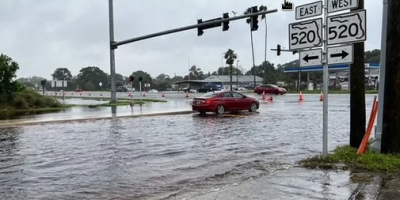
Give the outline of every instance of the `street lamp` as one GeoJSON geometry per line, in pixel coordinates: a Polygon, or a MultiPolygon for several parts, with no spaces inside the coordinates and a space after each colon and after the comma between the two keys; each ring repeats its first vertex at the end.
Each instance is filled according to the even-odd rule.
{"type": "Polygon", "coordinates": [[[237,74],[236,72],[237,76],[237,81],[236,79],[237,83],[237,90],[239,90],[239,80],[238,82],[239,72],[238,63],[241,61],[239,60],[238,59],[236,63],[237,67],[237,74]]]}

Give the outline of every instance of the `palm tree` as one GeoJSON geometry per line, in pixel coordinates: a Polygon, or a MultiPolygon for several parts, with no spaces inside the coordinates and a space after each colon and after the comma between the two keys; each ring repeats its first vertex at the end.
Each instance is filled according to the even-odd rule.
{"type": "MultiPolygon", "coordinates": [[[[265,53],[264,62],[268,61],[267,60],[266,57],[267,59],[267,29],[266,14],[262,14],[261,16],[261,20],[263,20],[265,24],[265,53]]],[[[259,10],[260,12],[265,11],[269,10],[268,9],[267,6],[261,5],[260,7],[259,5],[259,10]]]]}
{"type": "Polygon", "coordinates": [[[193,78],[196,79],[198,75],[201,70],[199,67],[198,69],[196,65],[193,65],[189,70],[189,81],[191,77],[195,77],[193,78]]]}
{"type": "MultiPolygon", "coordinates": [[[[251,42],[252,52],[253,67],[251,69],[252,72],[254,72],[255,63],[254,52],[253,37],[251,27],[251,18],[247,18],[246,21],[246,23],[250,25],[249,27],[250,27],[251,42]]],[[[251,8],[249,8],[244,12],[245,16],[247,14],[253,13],[251,11],[251,8]]],[[[254,78],[254,88],[256,84],[256,80],[255,73],[252,73],[254,78]]]]}
{"type": "Polygon", "coordinates": [[[228,49],[228,50],[225,54],[224,58],[226,59],[226,65],[227,63],[230,67],[230,89],[232,92],[232,82],[233,68],[233,64],[235,60],[236,58],[237,60],[237,55],[232,49],[228,49]]]}

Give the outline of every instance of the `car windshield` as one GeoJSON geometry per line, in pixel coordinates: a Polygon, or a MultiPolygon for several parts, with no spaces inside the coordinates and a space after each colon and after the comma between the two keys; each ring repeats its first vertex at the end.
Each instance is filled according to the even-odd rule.
{"type": "Polygon", "coordinates": [[[218,93],[210,92],[207,93],[201,96],[202,97],[214,97],[218,95],[218,93]]]}

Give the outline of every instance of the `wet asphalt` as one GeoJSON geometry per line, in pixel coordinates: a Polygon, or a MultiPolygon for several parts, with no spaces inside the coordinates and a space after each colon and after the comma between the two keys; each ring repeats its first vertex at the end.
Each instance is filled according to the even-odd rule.
{"type": "MultiPolygon", "coordinates": [[[[41,124],[0,128],[0,199],[27,199],[33,197],[37,199],[163,199],[312,199],[350,199],[357,185],[351,183],[348,172],[329,172],[305,170],[297,165],[298,160],[318,154],[322,151],[322,104],[319,100],[319,95],[304,95],[304,102],[298,102],[298,95],[274,96],[274,102],[262,102],[259,111],[253,114],[245,113],[221,116],[209,115],[201,118],[197,113],[191,114],[137,118],[118,118],[41,124]]],[[[349,95],[329,95],[329,151],[338,145],[347,144],[349,140],[349,95]]],[[[179,96],[175,98],[167,96],[168,103],[151,103],[141,109],[164,111],[177,109],[190,110],[189,98],[179,96]]],[[[33,116],[40,119],[65,118],[84,115],[89,116],[110,115],[110,108],[87,110],[82,109],[63,112],[33,116]]],[[[117,107],[117,115],[128,115],[132,112],[129,106],[117,107]]],[[[367,110],[368,116],[374,95],[366,95],[367,110]]],[[[261,96],[255,96],[261,100],[261,96]]]]}

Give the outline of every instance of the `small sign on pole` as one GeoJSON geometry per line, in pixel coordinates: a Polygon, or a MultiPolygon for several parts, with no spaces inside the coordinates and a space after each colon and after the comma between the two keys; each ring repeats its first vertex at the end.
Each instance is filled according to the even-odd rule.
{"type": "Polygon", "coordinates": [[[357,8],[358,6],[358,0],[328,0],[327,11],[329,13],[331,13],[345,10],[357,8]]]}
{"type": "Polygon", "coordinates": [[[318,49],[309,50],[305,51],[300,51],[299,54],[300,65],[301,67],[310,66],[314,66],[321,65],[322,63],[322,49],[320,48],[318,49]]]}
{"type": "Polygon", "coordinates": [[[307,4],[306,4],[299,6],[296,7],[295,15],[297,20],[313,17],[321,15],[322,13],[323,8],[322,7],[322,1],[319,1],[307,4]]]}
{"type": "Polygon", "coordinates": [[[353,63],[353,59],[354,55],[353,50],[353,44],[349,44],[351,45],[347,45],[332,47],[328,47],[327,56],[328,54],[328,64],[349,64],[353,63]]]}
{"type": "Polygon", "coordinates": [[[322,46],[322,18],[320,18],[316,19],[293,23],[289,24],[289,49],[291,50],[302,49],[307,48],[318,47],[322,46]]]}
{"type": "Polygon", "coordinates": [[[362,42],[366,40],[367,31],[366,30],[366,9],[337,15],[327,17],[328,45],[362,42]]]}

